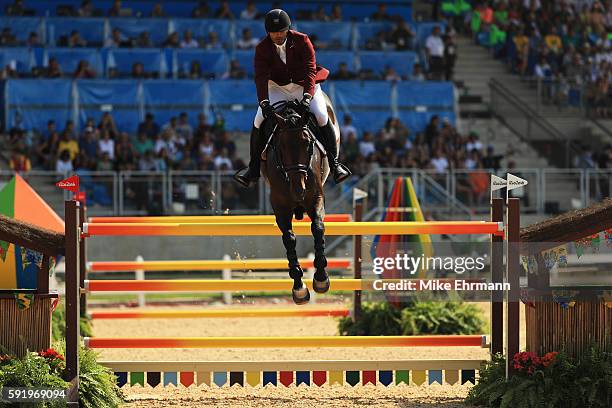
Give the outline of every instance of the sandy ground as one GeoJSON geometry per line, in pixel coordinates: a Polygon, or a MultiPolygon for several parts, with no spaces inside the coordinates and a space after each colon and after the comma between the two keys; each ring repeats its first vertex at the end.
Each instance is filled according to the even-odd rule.
{"type": "MultiPolygon", "coordinates": [[[[388,388],[377,386],[330,386],[320,387],[237,387],[173,387],[161,388],[123,387],[128,407],[200,407],[204,406],[227,407],[308,407],[314,405],[328,407],[348,407],[370,405],[377,407],[464,407],[462,400],[467,394],[470,386],[413,386],[392,386],[388,388]]],[[[100,360],[138,361],[187,360],[272,360],[397,359],[487,359],[487,350],[473,347],[361,348],[313,348],[263,349],[99,349],[100,360]]],[[[94,322],[94,336],[111,337],[268,336],[337,335],[337,322],[335,318],[321,317],[283,318],[179,319],[139,319],[99,320],[94,322]]],[[[480,304],[485,314],[488,320],[488,305],[480,304]]],[[[342,307],[342,303],[330,306],[342,307]]],[[[524,332],[521,340],[524,345],[524,332]]],[[[252,306],[236,306],[242,308],[252,306]]]]}

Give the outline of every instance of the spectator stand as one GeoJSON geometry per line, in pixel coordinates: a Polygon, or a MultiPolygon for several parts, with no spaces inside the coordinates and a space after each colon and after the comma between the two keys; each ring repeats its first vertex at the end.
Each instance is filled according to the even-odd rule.
{"type": "Polygon", "coordinates": [[[135,77],[139,79],[146,78],[165,78],[168,72],[166,58],[163,50],[158,49],[134,48],[125,49],[121,48],[109,50],[107,58],[107,76],[110,78],[116,77],[121,78],[135,77]],[[134,65],[138,63],[142,64],[144,68],[143,77],[135,76],[133,72],[134,65]]]}
{"type": "Polygon", "coordinates": [[[102,47],[106,38],[110,35],[108,20],[101,18],[92,18],[82,19],[66,17],[45,18],[46,34],[46,44],[55,47],[64,47],[68,46],[68,38],[73,31],[77,31],[82,39],[86,41],[88,47],[102,47]]]}
{"type": "MultiPolygon", "coordinates": [[[[142,81],[142,91],[144,102],[144,106],[141,111],[152,113],[158,123],[168,123],[172,117],[178,116],[179,112],[185,112],[193,120],[201,113],[206,113],[207,102],[209,98],[207,90],[208,84],[203,81],[191,80],[173,81],[175,80],[158,80],[154,81],[142,81]],[[168,95],[173,95],[169,99],[168,95]]],[[[132,128],[135,122],[131,122],[132,128]]],[[[143,116],[140,120],[144,119],[144,114],[143,116]]]]}
{"type": "Polygon", "coordinates": [[[105,70],[101,54],[94,48],[45,48],[43,55],[42,67],[49,67],[49,62],[53,57],[58,63],[63,76],[71,77],[76,70],[81,60],[82,61],[86,61],[89,65],[90,68],[94,70],[97,76],[102,76],[105,70]]]}
{"type": "Polygon", "coordinates": [[[202,76],[206,78],[209,74],[215,78],[221,78],[224,73],[226,73],[229,67],[229,60],[227,54],[224,50],[181,49],[177,49],[173,51],[172,73],[174,78],[184,77],[190,72],[191,66],[194,61],[198,63],[201,68],[202,76]]]}
{"type": "Polygon", "coordinates": [[[20,76],[27,77],[31,76],[33,68],[39,65],[33,50],[29,48],[23,48],[4,48],[0,49],[0,66],[3,68],[8,66],[20,76]]]}

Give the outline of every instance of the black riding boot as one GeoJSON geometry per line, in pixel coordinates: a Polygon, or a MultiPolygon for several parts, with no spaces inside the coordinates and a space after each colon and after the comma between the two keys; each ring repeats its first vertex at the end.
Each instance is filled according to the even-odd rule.
{"type": "Polygon", "coordinates": [[[253,182],[257,182],[260,175],[260,170],[261,156],[265,143],[260,139],[262,138],[260,130],[253,126],[250,137],[250,159],[248,167],[242,169],[234,174],[234,179],[243,186],[248,187],[253,182]]]}
{"type": "Polygon", "coordinates": [[[340,183],[348,178],[352,174],[348,168],[342,164],[338,162],[337,155],[338,157],[338,148],[336,142],[336,135],[332,124],[330,120],[328,120],[327,124],[321,127],[320,126],[321,141],[327,153],[329,165],[336,183],[340,183]]]}

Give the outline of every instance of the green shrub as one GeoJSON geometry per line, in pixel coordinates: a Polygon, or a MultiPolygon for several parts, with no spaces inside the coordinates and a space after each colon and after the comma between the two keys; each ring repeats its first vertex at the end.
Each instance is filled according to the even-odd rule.
{"type": "Polygon", "coordinates": [[[476,306],[459,302],[415,302],[414,304],[406,308],[401,311],[401,335],[408,335],[430,334],[439,335],[458,335],[479,334],[483,332],[484,322],[481,316],[481,312],[476,306]]]}
{"type": "MultiPolygon", "coordinates": [[[[49,349],[37,353],[31,352],[19,359],[0,353],[0,389],[4,386],[11,387],[42,387],[68,389],[69,384],[62,379],[65,373],[65,362],[64,357],[53,349],[49,349]]],[[[114,374],[108,369],[98,364],[96,360],[96,355],[94,351],[81,348],[79,355],[80,370],[79,375],[79,406],[95,408],[103,407],[113,408],[121,406],[124,397],[121,391],[116,385],[114,374]]],[[[64,402],[58,400],[26,405],[39,408],[66,406],[64,402]]],[[[57,349],[64,350],[64,344],[58,343],[57,349]]],[[[0,407],[4,405],[0,401],[0,407]]]]}
{"type": "Polygon", "coordinates": [[[455,334],[477,334],[482,333],[484,325],[480,310],[475,306],[454,301],[440,302],[428,302],[416,301],[401,309],[397,309],[387,302],[366,302],[362,304],[362,314],[360,320],[354,323],[351,317],[341,318],[339,322],[339,331],[341,335],[419,335],[430,334],[434,335],[455,334]]]}
{"type": "MultiPolygon", "coordinates": [[[[64,368],[63,357],[49,356],[45,357],[35,353],[28,353],[22,358],[18,359],[4,354],[0,354],[0,389],[3,387],[40,387],[66,389],[69,384],[63,380],[60,376],[64,368]]],[[[65,402],[61,400],[34,403],[28,403],[27,407],[60,407],[65,406],[65,402]]],[[[0,401],[0,406],[10,406],[8,403],[5,405],[0,401]]]]}
{"type": "Polygon", "coordinates": [[[86,408],[93,408],[104,407],[113,408],[121,406],[123,399],[123,395],[120,389],[116,385],[116,378],[110,369],[102,366],[97,363],[97,354],[92,350],[82,348],[79,353],[80,371],[79,398],[80,406],[86,408]]]}
{"type": "Polygon", "coordinates": [[[513,365],[518,371],[509,381],[505,381],[505,359],[501,356],[495,356],[491,362],[486,363],[480,373],[479,383],[470,390],[466,402],[470,404],[498,408],[532,408],[549,407],[578,408],[607,408],[612,406],[612,353],[602,352],[593,347],[578,363],[563,353],[549,353],[541,358],[533,353],[518,353],[513,360],[513,365]]]}

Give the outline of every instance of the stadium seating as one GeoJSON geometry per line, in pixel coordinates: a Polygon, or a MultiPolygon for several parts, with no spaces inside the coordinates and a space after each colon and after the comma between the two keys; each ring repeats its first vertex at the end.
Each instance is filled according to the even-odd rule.
{"type": "Polygon", "coordinates": [[[160,49],[131,48],[131,49],[120,48],[110,50],[108,54],[107,65],[107,70],[115,69],[119,77],[130,77],[133,65],[138,62],[143,63],[146,73],[153,73],[155,77],[165,78],[168,70],[166,60],[164,54],[160,49]]]}
{"type": "Polygon", "coordinates": [[[123,18],[113,18],[109,20],[110,29],[112,30],[116,28],[120,31],[122,35],[129,39],[135,40],[142,32],[147,31],[154,46],[160,47],[168,37],[169,31],[169,20],[165,19],[157,19],[153,18],[147,19],[123,18]]]}
{"type": "Polygon", "coordinates": [[[172,19],[170,22],[170,31],[176,31],[180,33],[181,39],[183,38],[183,33],[187,30],[191,30],[192,36],[198,40],[204,40],[208,42],[210,32],[214,31],[217,35],[220,43],[226,48],[230,48],[233,43],[234,34],[231,22],[227,20],[211,19],[172,19]]]}
{"type": "Polygon", "coordinates": [[[199,114],[204,112],[206,104],[204,104],[207,84],[203,81],[187,80],[182,81],[162,80],[155,81],[146,81],[142,82],[143,87],[144,107],[144,111],[153,113],[159,123],[167,123],[171,117],[176,116],[182,112],[186,112],[193,121],[199,114]]]}
{"type": "Polygon", "coordinates": [[[68,119],[72,119],[72,82],[65,80],[8,80],[5,91],[6,97],[5,102],[8,106],[8,127],[19,125],[25,129],[45,129],[48,120],[53,120],[59,124],[64,124],[68,119]],[[44,95],[45,107],[41,110],[41,95],[44,95]]]}
{"type": "MultiPolygon", "coordinates": [[[[164,11],[169,17],[190,17],[193,9],[197,1],[178,1],[166,0],[162,1],[138,0],[123,1],[122,8],[124,12],[134,17],[149,16],[156,3],[161,3],[164,11]]],[[[81,0],[63,0],[59,2],[55,0],[29,0],[25,2],[26,8],[31,10],[37,16],[56,16],[60,10],[65,13],[67,9],[75,14],[81,4],[81,0]]],[[[369,0],[340,0],[336,2],[341,5],[343,18],[348,21],[355,19],[363,20],[369,17],[376,9],[376,2],[369,0]]],[[[401,0],[386,0],[388,14],[399,14],[406,20],[410,20],[412,13],[411,1],[401,0]]],[[[301,10],[311,11],[318,7],[318,3],[311,3],[307,0],[288,2],[281,4],[285,10],[293,16],[301,10]]],[[[93,0],[94,10],[105,16],[112,5],[112,0],[93,0]]],[[[245,8],[246,1],[235,1],[230,1],[230,7],[235,16],[239,16],[240,12],[245,8]]],[[[256,5],[259,11],[264,13],[271,8],[274,2],[270,1],[257,1],[256,5]]],[[[208,1],[209,8],[213,16],[219,5],[219,1],[208,1]]],[[[0,5],[3,11],[7,5],[12,4],[14,0],[1,0],[0,5]]],[[[329,14],[331,10],[331,5],[327,4],[325,10],[329,14]]]]}
{"type": "Polygon", "coordinates": [[[33,67],[37,65],[32,50],[25,48],[0,48],[0,63],[2,67],[10,65],[20,74],[25,75],[29,75],[31,72],[33,67]]]}
{"type": "Polygon", "coordinates": [[[314,35],[318,42],[325,43],[327,49],[341,49],[346,50],[351,48],[352,28],[352,24],[345,22],[332,22],[328,23],[318,22],[298,22],[295,28],[299,31],[308,34],[310,37],[314,35]]]}
{"type": "Polygon", "coordinates": [[[333,83],[333,88],[330,92],[335,103],[335,107],[341,119],[345,113],[352,116],[354,125],[360,129],[368,131],[375,131],[379,129],[383,126],[385,121],[391,114],[392,109],[391,104],[391,86],[390,82],[378,81],[357,82],[351,81],[337,81],[333,83]]]}
{"type": "Polygon", "coordinates": [[[38,34],[39,39],[43,40],[42,23],[42,19],[38,17],[14,17],[2,16],[0,19],[0,29],[10,28],[17,41],[24,43],[28,38],[31,32],[38,34]]]}
{"type": "Polygon", "coordinates": [[[78,91],[79,119],[79,123],[83,125],[88,117],[94,118],[97,124],[105,110],[111,111],[114,120],[118,128],[131,132],[135,132],[135,127],[139,121],[139,99],[138,82],[127,80],[82,80],[76,82],[78,91]]]}
{"type": "Polygon", "coordinates": [[[318,51],[316,54],[317,64],[323,66],[328,69],[332,73],[338,70],[339,65],[343,62],[346,63],[349,70],[355,72],[357,69],[355,54],[351,51],[318,51]]]}
{"type": "Polygon", "coordinates": [[[360,69],[369,69],[376,73],[382,73],[387,66],[394,68],[397,73],[403,76],[412,75],[413,67],[417,60],[417,55],[413,52],[396,52],[374,51],[361,51],[359,54],[360,69]]]}
{"type": "Polygon", "coordinates": [[[104,70],[103,60],[100,53],[95,48],[46,48],[44,54],[43,66],[48,66],[49,59],[54,58],[56,59],[60,67],[61,71],[64,75],[71,76],[75,71],[80,61],[85,59],[89,64],[90,68],[94,70],[97,76],[103,76],[104,70]]]}
{"type": "Polygon", "coordinates": [[[189,72],[190,65],[193,61],[197,61],[200,65],[203,72],[213,74],[217,77],[221,76],[228,70],[228,58],[226,52],[222,50],[181,49],[174,50],[173,73],[176,75],[181,72],[185,73],[189,72]]]}
{"type": "Polygon", "coordinates": [[[73,30],[78,31],[81,38],[84,39],[89,47],[99,47],[104,44],[105,36],[105,20],[102,18],[90,18],[86,19],[68,18],[46,18],[47,42],[50,46],[66,46],[65,42],[68,38],[73,30]]]}
{"type": "Polygon", "coordinates": [[[245,69],[249,77],[253,77],[254,73],[254,56],[255,52],[253,48],[250,50],[235,50],[231,55],[230,59],[234,59],[237,60],[241,67],[245,69]]]}

